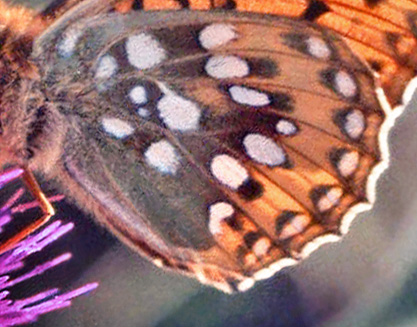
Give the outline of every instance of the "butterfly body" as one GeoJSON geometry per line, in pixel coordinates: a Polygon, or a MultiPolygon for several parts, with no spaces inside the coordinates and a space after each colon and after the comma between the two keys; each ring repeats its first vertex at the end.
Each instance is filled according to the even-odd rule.
{"type": "MultiPolygon", "coordinates": [[[[11,61],[27,69],[6,72],[10,78],[2,92],[2,134],[0,138],[1,163],[19,165],[58,181],[67,194],[128,245],[158,265],[184,273],[227,292],[247,289],[256,280],[269,277],[283,267],[294,264],[306,256],[314,245],[339,238],[344,217],[356,204],[368,201],[367,182],[371,169],[381,161],[378,134],[386,114],[379,103],[376,92],[379,82],[367,64],[353,52],[339,36],[310,22],[251,13],[196,11],[140,11],[124,13],[112,10],[116,1],[91,1],[72,6],[68,1],[68,13],[50,24],[32,40],[29,54],[11,61]]],[[[11,55],[19,47],[17,42],[11,41],[11,55]]],[[[2,61],[4,69],[11,66],[6,55],[2,61]]]]}

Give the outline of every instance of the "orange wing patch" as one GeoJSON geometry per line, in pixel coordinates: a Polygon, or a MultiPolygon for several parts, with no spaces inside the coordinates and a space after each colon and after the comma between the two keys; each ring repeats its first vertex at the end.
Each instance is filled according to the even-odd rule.
{"type": "Polygon", "coordinates": [[[416,33],[417,3],[408,0],[396,1],[379,1],[374,4],[367,5],[365,1],[360,0],[348,1],[340,1],[322,0],[318,1],[298,0],[291,1],[273,0],[198,0],[180,1],[170,0],[165,2],[149,0],[143,0],[143,10],[162,10],[187,8],[195,10],[222,9],[232,9],[240,11],[252,12],[299,18],[314,22],[327,27],[344,37],[349,45],[356,54],[366,60],[375,71],[379,73],[381,80],[381,84],[391,104],[396,105],[401,103],[401,97],[407,84],[415,75],[417,63],[417,46],[416,33]]]}

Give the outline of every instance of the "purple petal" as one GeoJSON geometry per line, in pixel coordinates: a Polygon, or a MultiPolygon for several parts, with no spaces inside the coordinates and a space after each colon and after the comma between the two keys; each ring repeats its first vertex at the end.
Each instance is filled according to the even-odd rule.
{"type": "MultiPolygon", "coordinates": [[[[5,327],[27,324],[35,321],[43,314],[70,306],[71,300],[79,296],[87,293],[98,287],[97,283],[87,284],[75,290],[59,295],[59,289],[51,289],[20,300],[13,300],[9,298],[10,292],[6,289],[31,278],[42,274],[46,271],[69,260],[73,256],[69,253],[65,253],[53,259],[37,265],[30,271],[20,276],[11,279],[5,274],[17,271],[24,266],[24,259],[36,252],[40,251],[73,229],[75,225],[72,223],[62,224],[62,221],[56,221],[39,230],[16,244],[12,249],[0,254],[0,326],[5,327]]],[[[0,234],[3,227],[13,219],[13,214],[20,212],[24,212],[31,208],[38,207],[38,203],[36,201],[29,203],[14,206],[15,204],[23,194],[24,190],[19,188],[0,209],[0,234]]],[[[24,172],[19,168],[0,174],[0,189],[9,182],[18,177],[24,172]]],[[[50,201],[58,201],[64,198],[60,195],[50,198],[50,201]]]]}
{"type": "Polygon", "coordinates": [[[20,168],[16,168],[2,173],[0,176],[0,187],[1,189],[4,185],[9,183],[15,179],[19,177],[23,174],[24,170],[20,168]]]}

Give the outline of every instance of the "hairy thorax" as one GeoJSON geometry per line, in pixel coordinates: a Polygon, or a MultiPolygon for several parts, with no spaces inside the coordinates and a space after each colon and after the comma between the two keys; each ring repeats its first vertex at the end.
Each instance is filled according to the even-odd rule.
{"type": "Polygon", "coordinates": [[[16,165],[44,171],[54,164],[60,139],[59,134],[63,129],[59,122],[60,120],[56,112],[53,108],[53,104],[49,102],[40,86],[38,70],[31,57],[33,41],[48,25],[44,22],[37,18],[30,10],[18,7],[11,10],[0,0],[0,167],[16,165]],[[56,137],[48,137],[52,133],[56,134],[56,137]],[[3,14],[7,10],[8,15],[3,14]]]}

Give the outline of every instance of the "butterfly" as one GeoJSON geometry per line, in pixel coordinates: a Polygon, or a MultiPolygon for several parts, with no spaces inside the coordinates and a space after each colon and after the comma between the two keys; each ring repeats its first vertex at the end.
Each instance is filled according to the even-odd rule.
{"type": "Polygon", "coordinates": [[[23,179],[40,203],[45,215],[11,240],[2,240],[0,252],[10,248],[17,240],[47,221],[54,211],[37,184],[33,171],[58,182],[65,193],[126,244],[158,266],[184,274],[226,292],[245,291],[258,280],[268,278],[281,269],[299,262],[320,245],[341,238],[360,204],[371,202],[376,169],[385,160],[379,139],[391,113],[390,106],[399,105],[406,86],[415,73],[416,25],[417,4],[412,1],[271,1],[205,1],[57,0],[40,13],[6,6],[2,1],[1,20],[0,161],[1,167],[18,166],[26,170],[23,179]]]}

